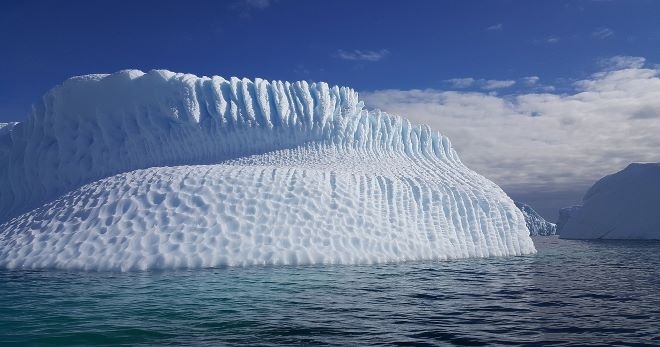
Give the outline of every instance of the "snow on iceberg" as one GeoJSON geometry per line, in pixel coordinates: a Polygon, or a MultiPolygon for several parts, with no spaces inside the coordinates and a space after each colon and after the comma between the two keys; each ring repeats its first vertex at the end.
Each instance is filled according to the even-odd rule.
{"type": "Polygon", "coordinates": [[[568,239],[660,239],[660,215],[659,211],[660,201],[660,163],[633,163],[621,171],[604,177],[595,183],[585,194],[582,207],[573,211],[561,231],[560,237],[568,239]]]}
{"type": "Polygon", "coordinates": [[[91,75],[73,78],[46,94],[27,120],[0,137],[0,267],[108,270],[208,267],[227,265],[275,264],[362,263],[528,254],[535,252],[522,214],[499,186],[463,166],[447,138],[423,126],[412,126],[407,120],[375,111],[367,111],[353,90],[320,83],[296,83],[200,77],[160,70],[147,73],[130,70],[108,75],[91,75]]]}
{"type": "Polygon", "coordinates": [[[547,236],[556,235],[556,225],[547,221],[540,215],[530,206],[522,202],[514,201],[514,204],[522,211],[525,218],[526,224],[530,232],[530,236],[547,236]]]}

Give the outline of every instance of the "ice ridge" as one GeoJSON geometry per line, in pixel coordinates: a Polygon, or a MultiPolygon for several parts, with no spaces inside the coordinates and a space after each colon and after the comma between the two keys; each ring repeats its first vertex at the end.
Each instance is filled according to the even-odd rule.
{"type": "Polygon", "coordinates": [[[0,189],[0,222],[28,210],[73,188],[114,174],[152,166],[213,163],[278,149],[291,148],[311,142],[376,152],[389,150],[438,156],[454,162],[458,159],[448,139],[423,126],[413,126],[405,119],[365,110],[356,92],[348,88],[330,87],[325,83],[289,82],[213,77],[200,77],[157,69],[146,73],[135,70],[127,70],[111,75],[91,75],[72,78],[48,92],[34,108],[27,122],[14,126],[9,134],[0,135],[0,181],[5,182],[0,189]]]}

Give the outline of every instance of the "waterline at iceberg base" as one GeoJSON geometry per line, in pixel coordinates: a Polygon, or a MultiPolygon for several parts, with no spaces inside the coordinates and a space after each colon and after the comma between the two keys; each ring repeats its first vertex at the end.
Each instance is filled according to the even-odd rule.
{"type": "Polygon", "coordinates": [[[0,267],[106,270],[169,269],[261,264],[350,264],[531,254],[535,252],[523,215],[499,187],[462,164],[447,138],[423,126],[413,126],[403,118],[365,109],[354,91],[321,83],[256,81],[203,77],[160,70],[146,73],[131,69],[113,74],[75,77],[47,93],[24,123],[13,124],[0,135],[0,267]]]}

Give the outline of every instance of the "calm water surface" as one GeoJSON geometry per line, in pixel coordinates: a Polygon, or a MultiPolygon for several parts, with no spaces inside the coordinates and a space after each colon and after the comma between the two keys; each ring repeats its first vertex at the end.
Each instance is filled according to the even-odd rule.
{"type": "Polygon", "coordinates": [[[596,242],[559,240],[555,238],[535,238],[539,253],[535,256],[379,265],[226,268],[188,271],[127,273],[93,273],[50,271],[0,271],[0,345],[78,345],[101,344],[151,345],[308,345],[312,344],[355,345],[375,344],[428,345],[612,344],[629,345],[660,345],[660,242],[596,242]]]}

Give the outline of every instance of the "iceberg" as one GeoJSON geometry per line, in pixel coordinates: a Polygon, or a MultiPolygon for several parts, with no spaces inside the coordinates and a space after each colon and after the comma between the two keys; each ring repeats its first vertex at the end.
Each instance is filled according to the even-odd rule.
{"type": "Polygon", "coordinates": [[[633,163],[621,171],[604,177],[595,183],[586,193],[581,207],[573,211],[561,231],[560,237],[568,239],[660,239],[660,214],[657,209],[660,204],[660,163],[633,163]]]}
{"type": "Polygon", "coordinates": [[[547,221],[540,215],[530,206],[522,202],[514,201],[514,203],[522,212],[525,218],[526,224],[530,232],[530,236],[547,236],[556,235],[556,225],[547,221]]]}
{"type": "Polygon", "coordinates": [[[573,215],[577,213],[581,209],[582,205],[573,205],[575,206],[564,207],[566,208],[561,208],[558,213],[558,218],[556,224],[556,229],[557,229],[556,233],[559,235],[566,224],[571,217],[573,215]]]}
{"type": "Polygon", "coordinates": [[[322,83],[288,82],[197,76],[161,70],[149,71],[127,70],[112,74],[77,76],[52,89],[36,104],[26,122],[15,124],[0,136],[0,268],[44,268],[121,271],[271,264],[350,264],[531,254],[535,252],[524,217],[499,186],[464,166],[447,138],[425,126],[413,126],[404,118],[366,109],[355,91],[322,83]]]}

